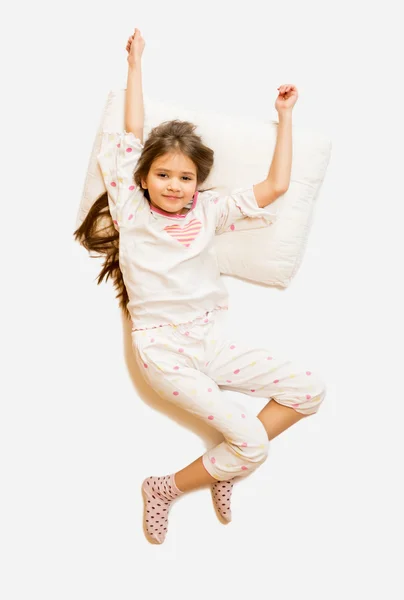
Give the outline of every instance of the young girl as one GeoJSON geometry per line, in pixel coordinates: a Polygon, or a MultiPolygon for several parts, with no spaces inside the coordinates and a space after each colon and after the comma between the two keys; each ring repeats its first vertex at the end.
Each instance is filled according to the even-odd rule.
{"type": "Polygon", "coordinates": [[[142,485],[145,508],[145,526],[151,541],[162,544],[166,535],[170,505],[180,494],[208,484],[212,486],[213,500],[219,516],[226,522],[231,520],[230,500],[234,478],[248,475],[267,459],[269,441],[305,416],[316,413],[325,396],[325,384],[310,369],[297,366],[265,347],[253,348],[225,334],[228,295],[220,276],[213,245],[214,236],[228,230],[236,220],[256,216],[264,217],[269,224],[275,219],[275,211],[266,208],[288,189],[292,156],[292,110],[298,96],[295,85],[281,85],[275,105],[279,118],[276,148],[267,178],[261,182],[228,195],[220,195],[211,190],[200,190],[213,166],[213,151],[204,145],[193,124],[176,120],[163,123],[153,129],[143,145],[144,110],[143,106],[141,60],[145,43],[138,29],[127,42],[128,66],[124,132],[116,134],[105,133],[98,160],[108,192],[97,200],[75,235],[86,248],[108,255],[97,283],[111,276],[120,292],[121,304],[132,323],[132,341],[137,362],[145,379],[160,396],[198,417],[223,434],[223,441],[177,473],[146,479],[142,485]],[[257,416],[246,410],[241,411],[221,393],[220,388],[268,398],[269,402],[257,416]]]}

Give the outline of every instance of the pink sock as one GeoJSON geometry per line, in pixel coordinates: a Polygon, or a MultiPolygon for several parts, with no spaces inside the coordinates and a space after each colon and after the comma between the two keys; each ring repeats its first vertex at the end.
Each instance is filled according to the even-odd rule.
{"type": "Polygon", "coordinates": [[[148,535],[156,542],[160,544],[164,541],[167,532],[168,522],[168,513],[173,500],[183,493],[183,492],[176,487],[174,478],[174,474],[161,477],[149,477],[143,481],[142,488],[145,506],[144,515],[145,525],[148,535]]]}
{"type": "Polygon", "coordinates": [[[230,522],[232,517],[230,508],[231,500],[232,489],[234,484],[234,479],[227,481],[219,481],[212,484],[212,496],[213,502],[218,513],[221,518],[226,522],[230,522]]]}

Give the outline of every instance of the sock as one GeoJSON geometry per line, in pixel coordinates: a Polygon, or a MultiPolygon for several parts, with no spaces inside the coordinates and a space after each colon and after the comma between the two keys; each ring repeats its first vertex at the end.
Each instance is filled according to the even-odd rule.
{"type": "Polygon", "coordinates": [[[231,505],[231,496],[234,483],[234,479],[227,481],[219,481],[212,484],[212,497],[214,505],[220,517],[226,522],[230,522],[232,517],[231,512],[230,503],[231,505]]]}
{"type": "Polygon", "coordinates": [[[168,525],[168,513],[173,500],[183,493],[175,486],[174,474],[161,477],[149,477],[143,481],[142,488],[145,506],[144,517],[147,534],[156,542],[160,544],[163,543],[166,536],[168,525]]]}

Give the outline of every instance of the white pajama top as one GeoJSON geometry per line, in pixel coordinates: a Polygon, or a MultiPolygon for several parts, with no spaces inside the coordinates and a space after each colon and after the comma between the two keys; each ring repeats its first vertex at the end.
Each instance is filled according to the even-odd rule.
{"type": "Polygon", "coordinates": [[[268,207],[260,208],[257,203],[252,186],[236,190],[229,195],[220,194],[214,191],[196,192],[187,214],[169,216],[151,205],[145,196],[143,190],[135,184],[133,175],[144,145],[131,133],[106,133],[102,136],[101,150],[97,157],[108,195],[108,205],[115,227],[119,232],[119,262],[129,299],[127,307],[132,321],[132,330],[147,329],[190,322],[215,309],[228,309],[228,293],[221,277],[214,247],[214,236],[231,230],[235,221],[248,217],[260,217],[270,224],[276,219],[276,210],[268,207]]]}

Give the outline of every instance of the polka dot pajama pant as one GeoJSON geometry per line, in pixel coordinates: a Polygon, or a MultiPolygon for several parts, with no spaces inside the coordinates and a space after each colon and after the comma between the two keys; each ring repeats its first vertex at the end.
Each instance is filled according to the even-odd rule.
{"type": "Polygon", "coordinates": [[[268,438],[263,423],[248,409],[240,409],[227,397],[221,393],[221,389],[231,390],[253,396],[269,398],[302,414],[312,414],[317,412],[326,392],[324,383],[309,369],[300,367],[269,349],[250,345],[233,339],[224,333],[225,311],[215,310],[189,323],[132,331],[132,338],[135,355],[143,376],[153,389],[162,397],[205,421],[223,435],[225,441],[203,454],[203,463],[207,471],[219,482],[248,474],[264,462],[268,454],[268,438]]]}

